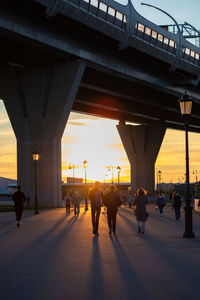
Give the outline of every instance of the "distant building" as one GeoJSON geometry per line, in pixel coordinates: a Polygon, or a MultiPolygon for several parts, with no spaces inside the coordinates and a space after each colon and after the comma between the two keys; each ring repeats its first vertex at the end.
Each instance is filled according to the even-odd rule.
{"type": "MultiPolygon", "coordinates": [[[[182,184],[178,184],[174,185],[174,190],[176,190],[181,196],[185,196],[186,190],[186,184],[184,183],[182,184]]],[[[195,190],[195,185],[196,184],[192,183],[190,185],[190,193],[193,197],[195,190]]]]}
{"type": "Polygon", "coordinates": [[[0,177],[0,186],[3,187],[7,187],[10,183],[12,185],[17,184],[17,180],[3,177],[0,177]]]}
{"type": "Polygon", "coordinates": [[[160,192],[165,192],[172,191],[174,188],[174,184],[172,183],[168,183],[162,182],[164,183],[158,183],[156,186],[157,191],[159,192],[162,191],[160,192]]]}
{"type": "Polygon", "coordinates": [[[0,201],[12,200],[12,196],[5,187],[1,187],[0,185],[0,201]]]}
{"type": "Polygon", "coordinates": [[[67,177],[67,183],[83,183],[83,178],[71,177],[67,177]]]}

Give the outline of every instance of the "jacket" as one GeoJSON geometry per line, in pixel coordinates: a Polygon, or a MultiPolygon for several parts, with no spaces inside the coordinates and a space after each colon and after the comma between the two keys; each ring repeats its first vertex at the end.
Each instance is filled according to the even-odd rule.
{"type": "Polygon", "coordinates": [[[103,192],[101,190],[93,188],[93,189],[90,190],[88,194],[88,197],[91,202],[91,207],[100,207],[102,206],[102,202],[103,192]]]}
{"type": "Polygon", "coordinates": [[[15,204],[15,207],[23,207],[23,204],[25,201],[26,200],[25,195],[24,193],[20,191],[16,191],[13,195],[13,200],[15,204]]]}
{"type": "Polygon", "coordinates": [[[147,196],[143,195],[137,195],[135,199],[133,205],[136,205],[136,207],[135,211],[137,220],[142,221],[146,221],[147,217],[146,206],[148,204],[148,200],[147,196]]]}
{"type": "Polygon", "coordinates": [[[165,205],[165,198],[163,197],[159,197],[158,196],[156,205],[160,207],[164,207],[165,205]]]}
{"type": "Polygon", "coordinates": [[[115,191],[107,193],[103,197],[103,203],[107,208],[107,210],[108,214],[113,211],[113,212],[118,210],[118,207],[122,204],[119,193],[115,191]]]}

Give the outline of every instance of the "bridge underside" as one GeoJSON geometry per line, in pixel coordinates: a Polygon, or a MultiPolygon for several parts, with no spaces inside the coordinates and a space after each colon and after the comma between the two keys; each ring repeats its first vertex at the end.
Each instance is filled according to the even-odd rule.
{"type": "MultiPolygon", "coordinates": [[[[188,72],[178,69],[174,72],[169,72],[169,64],[130,47],[122,51],[118,50],[116,41],[96,31],[89,29],[84,25],[61,15],[48,19],[44,17],[45,8],[37,3],[22,0],[18,2],[9,0],[1,6],[0,19],[0,35],[1,39],[0,58],[0,69],[9,66],[20,72],[31,68],[46,68],[47,70],[55,64],[80,59],[86,63],[86,68],[72,109],[77,111],[94,114],[100,116],[144,124],[150,124],[165,123],[167,127],[178,129],[184,129],[183,120],[181,116],[177,99],[187,90],[194,100],[193,111],[190,121],[190,130],[200,132],[200,116],[199,87],[188,85],[190,81],[195,78],[196,74],[192,74],[188,64],[188,72]]],[[[167,54],[163,52],[163,56],[167,54]]]]}
{"type": "MultiPolygon", "coordinates": [[[[179,129],[183,130],[184,128],[183,119],[181,115],[177,96],[165,93],[160,90],[153,89],[152,86],[144,85],[140,82],[128,81],[121,78],[112,76],[90,68],[87,68],[82,79],[73,107],[73,110],[87,113],[109,118],[148,125],[164,124],[168,128],[179,129]]],[[[200,113],[199,106],[194,103],[193,106],[193,111],[196,113],[191,116],[190,125],[191,123],[190,130],[196,132],[200,132],[200,113]]]]}
{"type": "MultiPolygon", "coordinates": [[[[121,120],[125,120],[129,122],[144,124],[151,124],[165,123],[167,128],[184,129],[183,120],[180,114],[177,92],[172,90],[171,93],[163,90],[158,86],[157,88],[145,81],[145,76],[149,75],[147,70],[153,67],[149,63],[145,65],[146,72],[142,70],[144,75],[144,82],[135,78],[128,78],[117,72],[110,72],[106,68],[103,72],[102,68],[92,65],[87,66],[76,96],[72,109],[75,111],[91,114],[103,117],[121,120]]],[[[3,69],[9,66],[19,72],[31,68],[49,68],[55,64],[73,61],[75,58],[70,55],[63,57],[52,53],[43,49],[17,41],[7,37],[1,36],[2,45],[0,51],[0,68],[3,69]],[[13,52],[13,42],[15,45],[15,49],[13,52]]],[[[193,112],[190,122],[190,130],[196,132],[200,132],[200,107],[197,103],[193,103],[193,112]]],[[[191,92],[196,89],[191,88],[191,92]]],[[[157,71],[154,65],[155,73],[157,71]]],[[[160,77],[164,76],[161,73],[160,77]]]]}

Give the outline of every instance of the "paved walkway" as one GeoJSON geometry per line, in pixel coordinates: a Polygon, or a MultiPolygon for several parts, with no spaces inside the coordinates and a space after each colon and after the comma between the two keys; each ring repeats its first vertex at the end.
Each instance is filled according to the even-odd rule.
{"type": "Polygon", "coordinates": [[[120,208],[118,218],[117,237],[109,237],[105,212],[101,214],[99,237],[93,237],[91,227],[90,210],[85,213],[82,209],[78,219],[72,215],[66,217],[64,208],[41,211],[39,215],[33,215],[33,211],[25,211],[22,228],[16,227],[13,213],[0,213],[0,298],[4,300],[63,300],[67,299],[122,300],[130,299],[141,300],[152,299],[187,300],[200,300],[200,214],[194,214],[194,230],[196,235],[196,239],[183,239],[184,223],[183,216],[180,221],[176,222],[170,207],[166,207],[163,218],[150,205],[149,209],[150,215],[144,236],[138,236],[136,229],[136,222],[132,212],[129,208],[120,208]]]}

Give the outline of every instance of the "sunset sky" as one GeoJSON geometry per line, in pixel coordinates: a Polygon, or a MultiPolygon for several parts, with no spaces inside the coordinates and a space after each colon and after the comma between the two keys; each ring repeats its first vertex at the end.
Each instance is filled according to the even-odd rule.
{"type": "MultiPolygon", "coordinates": [[[[66,176],[72,176],[72,170],[69,169],[69,164],[75,164],[75,177],[84,177],[83,161],[88,160],[87,176],[89,180],[111,181],[112,172],[105,167],[113,166],[115,181],[117,181],[117,176],[116,167],[121,166],[121,181],[125,182],[130,181],[130,168],[128,160],[116,128],[117,121],[99,118],[76,113],[71,113],[63,136],[62,143],[63,180],[66,181],[66,176]]],[[[156,164],[156,168],[162,171],[162,182],[174,182],[183,181],[185,170],[185,140],[184,131],[167,130],[156,164]]],[[[0,177],[16,178],[16,140],[9,120],[2,101],[0,101],[0,177]]],[[[200,28],[199,20],[200,0],[182,1],[174,1],[170,0],[164,1],[152,1],[146,2],[157,6],[167,11],[174,16],[179,23],[186,21],[198,28],[200,28]]],[[[200,180],[200,134],[189,133],[190,155],[190,173],[191,181],[195,181],[195,174],[193,174],[193,170],[197,169],[200,180]]],[[[171,24],[171,20],[167,18],[164,14],[153,9],[139,5],[141,1],[134,0],[133,3],[138,12],[152,21],[158,24],[171,24]]]]}

